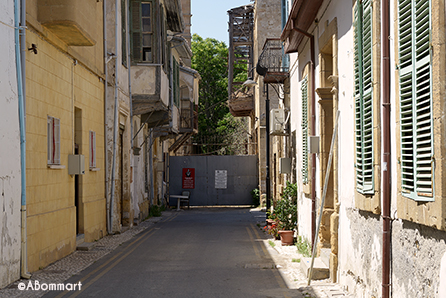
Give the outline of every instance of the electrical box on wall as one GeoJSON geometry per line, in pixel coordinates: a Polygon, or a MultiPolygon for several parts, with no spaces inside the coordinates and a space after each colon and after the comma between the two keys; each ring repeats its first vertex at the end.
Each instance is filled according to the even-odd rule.
{"type": "Polygon", "coordinates": [[[320,139],[319,136],[310,136],[309,139],[309,149],[310,153],[320,154],[319,153],[319,143],[320,139]]]}
{"type": "Polygon", "coordinates": [[[71,175],[81,175],[85,174],[85,159],[84,155],[69,155],[68,158],[68,174],[71,175]]]}
{"type": "Polygon", "coordinates": [[[279,173],[282,174],[290,174],[291,172],[291,158],[280,158],[279,167],[279,173]]]}
{"type": "Polygon", "coordinates": [[[270,112],[270,135],[274,135],[278,136],[282,135],[287,135],[286,126],[287,118],[286,120],[285,114],[286,114],[284,109],[272,109],[270,112]]]}

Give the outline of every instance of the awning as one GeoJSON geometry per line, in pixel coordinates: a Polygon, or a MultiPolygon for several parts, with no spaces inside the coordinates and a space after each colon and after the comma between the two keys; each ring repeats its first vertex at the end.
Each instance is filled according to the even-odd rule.
{"type": "Polygon", "coordinates": [[[174,47],[175,47],[177,51],[180,56],[180,58],[187,59],[191,59],[192,55],[192,51],[189,46],[185,38],[181,36],[173,36],[171,42],[173,46],[174,47]]]}
{"type": "Polygon", "coordinates": [[[292,29],[294,28],[298,28],[303,31],[308,31],[312,23],[313,23],[322,4],[323,0],[295,0],[285,27],[281,35],[280,39],[285,42],[285,53],[292,53],[297,52],[299,46],[304,37],[304,35],[292,29]]]}

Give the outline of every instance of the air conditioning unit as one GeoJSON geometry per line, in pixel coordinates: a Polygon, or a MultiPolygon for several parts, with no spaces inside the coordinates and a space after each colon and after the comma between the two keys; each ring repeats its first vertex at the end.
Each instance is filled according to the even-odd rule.
{"type": "Polygon", "coordinates": [[[270,135],[277,136],[281,136],[288,135],[287,128],[286,130],[287,124],[286,114],[284,109],[272,109],[270,112],[270,135]]]}

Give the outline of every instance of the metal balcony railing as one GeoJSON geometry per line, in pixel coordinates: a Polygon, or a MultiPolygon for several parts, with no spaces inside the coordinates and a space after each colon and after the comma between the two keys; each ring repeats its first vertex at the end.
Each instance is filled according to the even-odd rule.
{"type": "Polygon", "coordinates": [[[257,72],[264,77],[265,83],[282,83],[289,75],[289,55],[284,53],[284,47],[280,39],[276,38],[272,39],[266,39],[263,49],[258,61],[256,68],[257,72]]]}

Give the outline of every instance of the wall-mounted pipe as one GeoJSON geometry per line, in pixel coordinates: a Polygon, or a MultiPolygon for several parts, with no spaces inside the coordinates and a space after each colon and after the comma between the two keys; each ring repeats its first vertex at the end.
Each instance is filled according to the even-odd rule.
{"type": "Polygon", "coordinates": [[[103,0],[103,37],[104,71],[105,80],[104,85],[104,141],[105,147],[104,145],[105,167],[105,188],[107,220],[107,228],[109,235],[111,232],[111,225],[110,206],[108,191],[108,187],[109,183],[108,182],[109,172],[107,162],[108,164],[108,155],[107,142],[108,138],[107,127],[107,116],[108,78],[108,70],[107,65],[109,61],[108,57],[107,44],[107,26],[106,15],[107,11],[106,6],[106,0],[103,0]]]}
{"type": "Polygon", "coordinates": [[[382,184],[383,208],[382,207],[383,229],[382,266],[382,298],[388,298],[390,294],[390,272],[391,236],[391,220],[390,216],[391,206],[391,165],[390,160],[391,154],[390,149],[391,139],[390,116],[390,111],[391,109],[390,102],[390,27],[389,0],[382,0],[382,7],[382,61],[383,65],[382,92],[383,93],[382,106],[383,129],[382,136],[383,147],[382,184]]]}
{"type": "MultiPolygon", "coordinates": [[[[294,27],[294,22],[291,22],[292,26],[292,30],[304,35],[310,39],[310,51],[311,73],[311,81],[310,85],[311,95],[311,131],[310,129],[311,136],[316,136],[316,117],[315,82],[315,50],[314,35],[307,32],[298,28],[294,27]]],[[[316,236],[316,215],[317,209],[316,202],[316,155],[314,152],[311,157],[312,176],[311,179],[311,189],[312,211],[312,221],[311,225],[312,235],[312,242],[313,244],[316,236]]]]}
{"type": "Polygon", "coordinates": [[[29,279],[32,276],[28,273],[27,262],[27,228],[26,195],[26,144],[25,109],[25,100],[24,87],[25,83],[23,73],[25,66],[24,62],[26,61],[24,56],[26,52],[26,41],[25,37],[26,17],[26,4],[24,0],[19,5],[19,0],[15,0],[14,7],[15,46],[16,64],[17,78],[18,100],[20,136],[21,177],[21,277],[29,279]],[[20,36],[20,30],[22,30],[22,39],[20,36]],[[20,8],[22,12],[20,15],[20,8]]]}
{"type": "MultiPolygon", "coordinates": [[[[110,208],[110,229],[109,234],[113,233],[113,218],[115,186],[116,162],[116,151],[119,125],[118,112],[118,73],[119,59],[115,58],[115,73],[114,96],[114,120],[113,124],[114,128],[113,141],[113,147],[111,183],[110,208]]],[[[115,0],[115,50],[117,54],[119,45],[118,38],[119,34],[118,19],[118,10],[119,0],[115,0]]]]}

